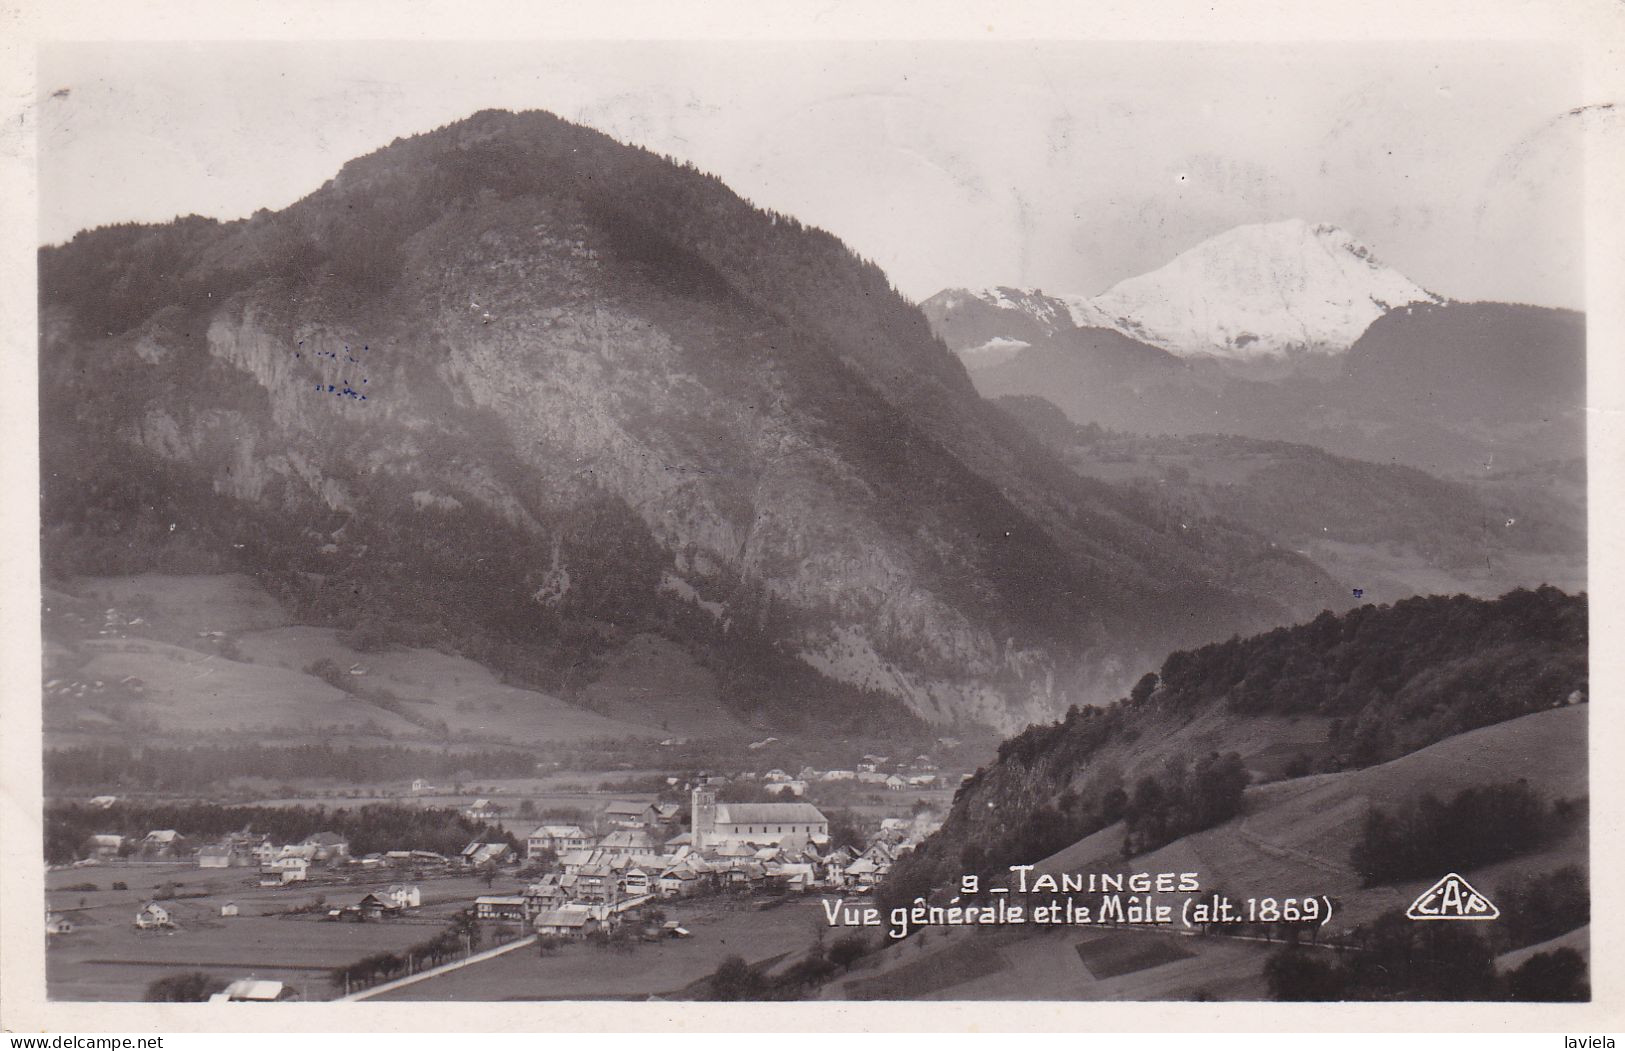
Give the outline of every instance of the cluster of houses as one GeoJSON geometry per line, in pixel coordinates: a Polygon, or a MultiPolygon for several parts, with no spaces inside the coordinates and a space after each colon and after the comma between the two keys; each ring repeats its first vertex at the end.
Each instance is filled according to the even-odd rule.
{"type": "MultiPolygon", "coordinates": [[[[507,841],[476,839],[454,858],[423,850],[402,850],[352,857],[347,839],[335,832],[317,832],[296,843],[276,844],[270,836],[247,832],[231,833],[194,850],[199,868],[257,867],[262,888],[307,882],[316,868],[456,868],[494,873],[506,866],[524,865],[531,873],[523,888],[476,897],[472,912],[478,920],[523,924],[545,935],[578,938],[615,926],[623,915],[653,902],[725,892],[869,893],[884,880],[901,854],[912,849],[941,823],[925,818],[887,818],[862,849],[832,843],[828,818],[815,805],[800,798],[812,780],[910,786],[934,783],[935,771],[881,772],[887,756],[866,756],[856,770],[770,770],[758,780],[785,798],[769,802],[734,803],[717,800],[718,779],[703,782],[690,789],[687,830],[682,827],[683,807],[676,803],[617,801],[605,808],[597,831],[568,823],[543,823],[528,834],[521,857],[507,841]]],[[[326,919],[362,922],[398,916],[422,904],[420,887],[400,882],[344,905],[327,905],[326,919]]],[[[132,843],[113,835],[92,836],[92,850],[101,857],[129,853],[132,845],[145,855],[179,858],[192,850],[175,830],[155,830],[132,843]]],[[[173,930],[176,925],[166,905],[152,900],[137,913],[135,926],[147,930],[173,930]]],[[[470,810],[494,812],[489,800],[476,800],[470,810]]],[[[63,933],[72,927],[65,917],[51,916],[63,933]]],[[[226,903],[220,914],[236,915],[236,904],[226,903]]],[[[672,937],[686,933],[670,923],[672,937]]]]}
{"type": "Polygon", "coordinates": [[[369,892],[363,895],[354,903],[330,908],[325,917],[329,920],[346,920],[360,922],[392,918],[422,906],[421,888],[412,884],[395,884],[380,892],[369,892]]]}
{"type": "MultiPolygon", "coordinates": [[[[90,837],[88,847],[89,856],[99,860],[107,860],[118,857],[135,856],[151,860],[167,860],[181,857],[190,851],[190,845],[175,829],[151,830],[145,837],[125,836],[113,834],[97,834],[90,837]]],[[[90,802],[100,809],[107,809],[112,803],[102,804],[99,800],[113,800],[115,797],[97,797],[90,802]]]]}
{"type": "Polygon", "coordinates": [[[942,786],[944,780],[935,763],[923,753],[912,760],[896,761],[886,755],[866,755],[854,768],[819,770],[808,766],[793,775],[781,769],[771,769],[764,773],[744,772],[737,775],[738,780],[758,781],[766,792],[803,796],[813,783],[850,782],[873,785],[895,791],[942,786]]]}
{"type": "Polygon", "coordinates": [[[528,860],[556,859],[556,864],[515,893],[477,898],[474,911],[478,919],[531,924],[542,934],[577,938],[613,924],[618,915],[659,899],[683,898],[724,891],[774,891],[804,893],[823,889],[865,894],[883,880],[898,857],[934,829],[929,823],[891,817],[862,851],[831,844],[828,818],[809,802],[721,803],[710,784],[692,789],[690,830],[668,836],[677,807],[650,803],[614,803],[604,813],[611,830],[599,837],[574,824],[543,824],[526,838],[528,860]]]}
{"type": "MultiPolygon", "coordinates": [[[[422,906],[421,888],[411,884],[395,884],[383,891],[367,892],[357,902],[329,907],[324,918],[328,920],[347,920],[359,922],[394,917],[422,906]]],[[[179,927],[172,909],[161,901],[147,901],[135,914],[134,926],[139,930],[173,931],[179,927]]],[[[47,933],[70,933],[73,929],[72,922],[56,913],[47,913],[47,933]]],[[[219,907],[220,917],[227,918],[239,916],[241,910],[236,903],[227,901],[219,907]]]]}
{"type": "Polygon", "coordinates": [[[243,833],[227,837],[226,841],[201,848],[198,854],[199,868],[224,868],[236,865],[258,865],[260,886],[278,886],[308,880],[313,869],[322,865],[343,862],[349,858],[349,843],[344,837],[336,833],[324,831],[312,834],[297,844],[275,844],[270,838],[243,833]]]}

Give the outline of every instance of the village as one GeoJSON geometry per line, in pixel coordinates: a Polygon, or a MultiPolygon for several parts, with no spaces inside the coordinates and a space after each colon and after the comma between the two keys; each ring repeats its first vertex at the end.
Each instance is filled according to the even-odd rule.
{"type": "MultiPolygon", "coordinates": [[[[360,996],[431,969],[453,967],[484,947],[532,939],[546,952],[569,952],[574,944],[616,947],[693,938],[707,917],[739,927],[751,921],[739,909],[872,893],[899,858],[941,825],[949,782],[924,755],[904,762],[869,754],[848,769],[669,775],[656,798],[611,797],[588,819],[520,822],[512,799],[478,795],[456,807],[456,816],[486,830],[457,851],[438,852],[410,843],[360,854],[339,831],[318,830],[289,843],[250,828],[206,837],[178,828],[153,829],[140,836],[98,831],[87,838],[79,859],[48,874],[50,954],[66,987],[75,973],[93,984],[124,963],[127,981],[207,970],[215,999],[253,1001],[360,996]],[[837,826],[812,798],[851,798],[854,791],[883,794],[891,814],[837,826]],[[284,947],[253,967],[241,951],[214,952],[235,929],[250,943],[284,947]],[[164,875],[145,895],[131,880],[115,879],[109,892],[83,875],[126,870],[164,875]]],[[[443,809],[441,789],[418,777],[402,793],[443,809]]],[[[103,795],[87,802],[111,813],[119,799],[103,795]]],[[[680,986],[698,975],[673,974],[670,984],[680,986]]]]}

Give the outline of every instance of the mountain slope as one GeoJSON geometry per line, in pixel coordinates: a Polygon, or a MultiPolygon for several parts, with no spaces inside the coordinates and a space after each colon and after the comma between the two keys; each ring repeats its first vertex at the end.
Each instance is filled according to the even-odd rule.
{"type": "Polygon", "coordinates": [[[937,336],[961,357],[968,369],[974,369],[1006,360],[1024,347],[1074,327],[1068,303],[1039,291],[998,287],[984,290],[946,289],[922,302],[920,308],[937,336]]]}
{"type": "Polygon", "coordinates": [[[1029,394],[997,401],[1082,475],[1134,487],[1178,509],[1188,519],[1215,517],[1242,523],[1284,547],[1303,553],[1362,589],[1366,601],[1387,602],[1413,594],[1466,593],[1489,597],[1517,587],[1548,583],[1572,590],[1585,589],[1584,497],[1574,504],[1550,489],[1532,491],[1501,475],[1494,484],[1481,477],[1448,482],[1411,467],[1340,458],[1312,446],[1220,435],[1144,437],[1073,424],[1054,404],[1029,394]]]}
{"type": "Polygon", "coordinates": [[[1344,354],[1274,374],[1213,359],[1178,359],[1141,343],[1133,355],[1117,350],[1106,360],[1085,329],[1059,333],[970,375],[984,396],[1037,395],[1055,403],[1075,422],[1143,434],[1224,434],[1313,445],[1343,457],[1411,465],[1447,478],[1584,458],[1585,318],[1573,312],[1509,304],[1453,303],[1402,308],[1380,318],[1344,354]]]}
{"type": "Polygon", "coordinates": [[[1512,304],[1466,303],[1398,310],[1374,323],[1349,350],[1334,388],[1337,395],[1351,402],[1382,404],[1399,414],[1439,419],[1472,438],[1511,463],[1532,448],[1552,457],[1583,457],[1586,368],[1584,315],[1570,311],[1512,304]]]}
{"type": "MultiPolygon", "coordinates": [[[[1458,734],[1568,703],[1587,690],[1587,600],[1544,587],[1485,601],[1460,596],[1410,599],[1390,606],[1365,606],[1340,617],[1325,614],[1308,624],[1174,654],[1110,709],[1078,709],[1055,724],[1032,727],[1000,745],[998,760],[962,787],[941,830],[896,866],[884,892],[888,900],[906,901],[965,872],[1001,872],[1010,864],[1031,863],[1118,822],[1132,799],[1145,796],[1137,781],[1198,757],[1234,751],[1254,782],[1292,774],[1364,767],[1391,760],[1458,734]]],[[[1134,854],[1158,846],[1154,838],[1134,854]]]]}
{"type": "Polygon", "coordinates": [[[1153,653],[1318,609],[1335,586],[1310,564],[1232,526],[1189,532],[1133,494],[1074,474],[973,389],[963,369],[880,273],[827,234],[752,208],[715,179],[545,114],[488,112],[349,163],[330,184],[284,211],[224,225],[200,219],[96,231],[42,253],[42,449],[48,567],[60,574],[248,568],[307,622],[347,626],[370,616],[401,641],[446,646],[571,697],[601,674],[600,657],[640,631],[671,638],[713,668],[737,713],[776,725],[909,716],[1010,726],[1120,687],[1125,668],[1153,653]]]}
{"type": "MultiPolygon", "coordinates": [[[[1196,872],[1205,893],[1221,892],[1233,900],[1311,894],[1335,898],[1333,917],[1317,941],[1324,943],[1414,900],[1436,876],[1367,888],[1349,863],[1349,850],[1371,805],[1399,811],[1426,793],[1447,799],[1467,787],[1522,780],[1546,801],[1587,797],[1587,708],[1577,706],[1537,712],[1457,735],[1389,762],[1359,770],[1288,779],[1247,788],[1242,815],[1132,859],[1121,857],[1123,828],[1114,824],[1037,862],[1034,873],[1196,872]]],[[[993,935],[977,928],[933,929],[928,939],[910,938],[870,957],[850,979],[826,986],[825,998],[908,998],[917,984],[926,999],[1255,1000],[1269,995],[1263,977],[1264,962],[1281,944],[1218,934],[1181,938],[1175,930],[1027,925],[993,935]],[[955,966],[966,955],[982,961],[977,967],[955,966]]],[[[1494,899],[1505,886],[1570,865],[1587,866],[1588,838],[1583,822],[1530,853],[1480,866],[1460,865],[1457,870],[1494,899]]],[[[1543,947],[1567,943],[1585,952],[1587,929],[1582,927],[1550,943],[1513,952],[1498,962],[1504,972],[1543,947]]],[[[1178,913],[1186,895],[1157,894],[1178,913]]]]}

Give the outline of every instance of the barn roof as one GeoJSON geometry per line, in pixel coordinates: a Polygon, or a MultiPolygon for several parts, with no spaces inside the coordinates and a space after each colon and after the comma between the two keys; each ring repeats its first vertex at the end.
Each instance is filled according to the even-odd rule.
{"type": "Polygon", "coordinates": [[[719,823],[738,824],[809,823],[822,823],[828,820],[816,806],[805,802],[788,803],[734,803],[717,805],[715,820],[719,823]]]}

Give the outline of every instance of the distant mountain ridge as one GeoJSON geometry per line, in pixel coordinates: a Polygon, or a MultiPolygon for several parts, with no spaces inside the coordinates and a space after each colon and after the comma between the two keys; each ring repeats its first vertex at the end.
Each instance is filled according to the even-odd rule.
{"type": "Polygon", "coordinates": [[[1496,471],[1447,481],[1411,467],[1339,457],[1309,445],[1214,434],[1146,436],[1075,424],[1051,402],[1033,395],[1002,397],[996,402],[1054,450],[1078,473],[1132,487],[1194,519],[1216,516],[1246,525],[1285,547],[1300,552],[1361,589],[1365,601],[1387,602],[1413,594],[1500,595],[1515,587],[1548,583],[1570,591],[1585,590],[1584,464],[1549,464],[1524,471],[1496,471]]]}
{"type": "Polygon", "coordinates": [[[969,374],[983,396],[1036,395],[1055,403],[1075,422],[1146,435],[1226,434],[1313,445],[1338,455],[1375,462],[1406,464],[1446,478],[1585,457],[1585,316],[1570,311],[1493,302],[1407,305],[1381,316],[1347,351],[1334,357],[1302,358],[1271,371],[1266,360],[1239,363],[1210,358],[1181,358],[1113,331],[1092,328],[1064,330],[969,374]]]}
{"type": "Polygon", "coordinates": [[[1337,225],[1293,220],[1240,226],[1203,241],[1154,271],[1124,280],[1095,296],[1000,288],[977,291],[947,289],[921,304],[939,334],[956,351],[966,352],[997,338],[1030,342],[1073,328],[1108,328],[1181,357],[1208,356],[1241,362],[1293,354],[1332,354],[1348,349],[1373,322],[1391,309],[1418,303],[1441,303],[1444,299],[1378,261],[1367,247],[1337,225]]]}

